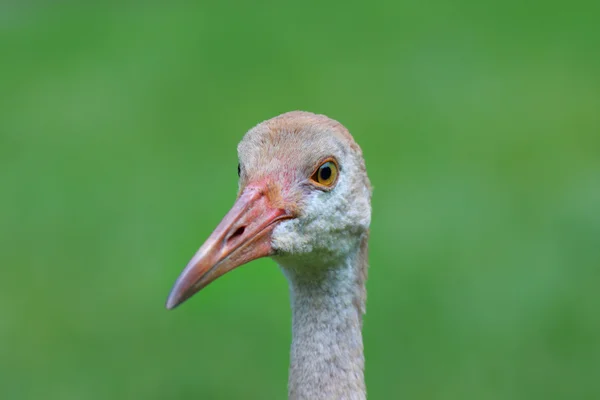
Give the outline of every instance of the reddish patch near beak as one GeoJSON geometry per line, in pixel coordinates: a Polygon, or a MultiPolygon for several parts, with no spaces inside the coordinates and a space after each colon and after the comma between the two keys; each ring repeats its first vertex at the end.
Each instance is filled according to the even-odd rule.
{"type": "Polygon", "coordinates": [[[272,232],[277,223],[282,220],[293,218],[290,212],[271,205],[266,187],[260,186],[248,186],[244,190],[231,209],[197,252],[177,279],[170,293],[166,303],[166,309],[173,309],[213,281],[235,268],[255,259],[272,255],[271,240],[272,232]]]}

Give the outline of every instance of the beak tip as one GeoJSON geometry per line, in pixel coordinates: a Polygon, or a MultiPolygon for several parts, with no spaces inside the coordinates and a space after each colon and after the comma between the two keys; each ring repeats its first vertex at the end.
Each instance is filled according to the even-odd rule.
{"type": "Polygon", "coordinates": [[[171,310],[175,308],[176,306],[176,304],[175,303],[170,301],[170,299],[168,299],[165,305],[165,307],[167,310],[171,310]]]}
{"type": "Polygon", "coordinates": [[[171,310],[175,308],[183,302],[183,298],[182,300],[179,296],[177,296],[172,292],[168,297],[166,302],[165,307],[167,310],[171,310]]]}

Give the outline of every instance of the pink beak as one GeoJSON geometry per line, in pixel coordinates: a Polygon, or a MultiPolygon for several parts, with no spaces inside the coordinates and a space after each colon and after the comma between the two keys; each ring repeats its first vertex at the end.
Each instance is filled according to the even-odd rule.
{"type": "Polygon", "coordinates": [[[292,214],[283,209],[273,207],[269,202],[265,185],[246,187],[230,210],[203,245],[199,249],[177,279],[170,293],[166,303],[166,309],[173,309],[213,281],[237,267],[256,259],[267,256],[272,255],[271,238],[272,232],[278,222],[285,219],[293,218],[292,214]]]}

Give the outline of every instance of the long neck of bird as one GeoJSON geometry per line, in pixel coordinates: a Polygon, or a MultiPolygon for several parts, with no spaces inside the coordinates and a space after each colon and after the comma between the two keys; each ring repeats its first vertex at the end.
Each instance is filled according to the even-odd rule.
{"type": "Polygon", "coordinates": [[[352,251],[348,256],[325,267],[317,267],[306,265],[283,268],[289,282],[293,315],[293,335],[291,349],[290,371],[288,388],[290,399],[338,399],[361,400],[367,398],[364,380],[364,362],[362,332],[362,315],[365,310],[366,293],[365,288],[367,239],[365,235],[360,246],[352,251]]]}

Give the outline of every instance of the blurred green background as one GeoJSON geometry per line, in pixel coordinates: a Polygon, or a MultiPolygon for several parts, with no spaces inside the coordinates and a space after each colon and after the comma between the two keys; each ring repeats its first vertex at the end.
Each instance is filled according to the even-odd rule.
{"type": "Polygon", "coordinates": [[[162,6],[137,3],[97,6],[63,2],[3,2],[0,8],[0,399],[285,399],[291,322],[286,282],[272,260],[259,260],[226,276],[172,313],[162,307],[174,279],[234,201],[237,187],[236,144],[250,126],[283,112],[298,109],[326,114],[346,124],[362,147],[374,188],[368,307],[364,329],[368,389],[371,399],[600,399],[600,33],[597,4],[507,1],[494,4],[460,0],[449,2],[230,2],[162,6]]]}

